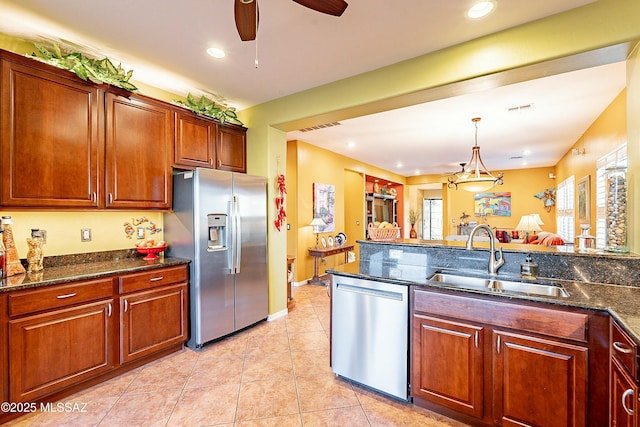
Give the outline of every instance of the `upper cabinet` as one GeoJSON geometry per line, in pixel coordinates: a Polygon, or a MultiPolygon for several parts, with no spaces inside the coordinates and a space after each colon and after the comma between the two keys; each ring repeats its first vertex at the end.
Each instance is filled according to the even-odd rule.
{"type": "Polygon", "coordinates": [[[167,105],[144,97],[134,96],[127,98],[106,92],[105,101],[105,130],[106,140],[105,163],[105,202],[107,208],[144,208],[167,209],[171,207],[171,164],[169,158],[169,152],[172,147],[174,131],[173,110],[167,105]]]}
{"type": "Polygon", "coordinates": [[[230,125],[218,126],[218,132],[216,144],[217,169],[246,173],[246,128],[240,126],[230,125]]]}
{"type": "Polygon", "coordinates": [[[203,118],[188,112],[179,111],[175,113],[176,135],[174,153],[174,166],[178,168],[192,168],[196,167],[213,168],[215,163],[215,143],[217,132],[217,123],[211,120],[203,118]]]}
{"type": "Polygon", "coordinates": [[[53,73],[14,62],[2,61],[0,102],[2,178],[0,201],[3,206],[46,207],[97,207],[99,203],[99,157],[102,141],[99,131],[100,92],[96,86],[87,85],[69,73],[53,73]]]}
{"type": "Polygon", "coordinates": [[[172,166],[187,169],[206,167],[246,173],[246,127],[219,123],[213,119],[199,116],[179,107],[112,87],[83,81],[72,73],[26,57],[0,50],[0,178],[0,207],[44,208],[155,209],[170,210],[172,201],[171,180],[172,166]]]}

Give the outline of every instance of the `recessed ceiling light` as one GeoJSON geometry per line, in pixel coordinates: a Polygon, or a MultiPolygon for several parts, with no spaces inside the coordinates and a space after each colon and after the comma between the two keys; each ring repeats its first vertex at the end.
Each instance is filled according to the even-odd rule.
{"type": "Polygon", "coordinates": [[[483,17],[489,14],[495,7],[495,1],[480,1],[474,5],[467,11],[467,15],[469,18],[476,19],[483,17]]]}
{"type": "Polygon", "coordinates": [[[213,48],[208,48],[206,51],[209,55],[215,58],[221,58],[225,57],[226,54],[225,53],[222,49],[218,48],[215,48],[211,47],[213,48]]]}
{"type": "Polygon", "coordinates": [[[398,168],[402,168],[403,167],[403,163],[400,161],[399,160],[396,164],[397,169],[398,168]]]}
{"type": "Polygon", "coordinates": [[[347,144],[347,148],[352,149],[353,149],[357,146],[356,145],[354,141],[349,141],[347,144]]]}

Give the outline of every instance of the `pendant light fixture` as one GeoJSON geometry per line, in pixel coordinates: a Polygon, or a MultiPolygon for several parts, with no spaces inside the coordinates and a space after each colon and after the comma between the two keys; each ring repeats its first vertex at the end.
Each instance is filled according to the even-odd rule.
{"type": "Polygon", "coordinates": [[[460,189],[471,192],[479,192],[488,190],[498,184],[502,185],[504,173],[500,172],[495,176],[488,171],[480,156],[480,148],[477,143],[478,123],[482,118],[473,118],[472,121],[475,125],[475,144],[472,150],[472,155],[470,160],[466,165],[462,164],[462,171],[448,177],[448,187],[453,188],[460,189]]]}

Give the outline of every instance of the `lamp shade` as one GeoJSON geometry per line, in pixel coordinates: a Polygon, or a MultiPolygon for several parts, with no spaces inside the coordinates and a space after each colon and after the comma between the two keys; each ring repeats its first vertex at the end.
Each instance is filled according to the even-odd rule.
{"type": "Polygon", "coordinates": [[[318,217],[314,217],[310,224],[309,225],[316,227],[322,226],[326,226],[326,224],[322,218],[318,217]]]}
{"type": "Polygon", "coordinates": [[[537,223],[536,219],[535,219],[534,215],[523,215],[515,229],[519,231],[541,231],[541,229],[537,223]]]}
{"type": "Polygon", "coordinates": [[[544,224],[539,214],[535,213],[536,214],[530,214],[531,217],[532,215],[538,225],[544,225],[544,224]]]}

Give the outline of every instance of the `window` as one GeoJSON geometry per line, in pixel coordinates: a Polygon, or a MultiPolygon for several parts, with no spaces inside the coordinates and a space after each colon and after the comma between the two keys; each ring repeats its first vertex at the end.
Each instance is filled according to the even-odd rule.
{"type": "Polygon", "coordinates": [[[424,218],[423,225],[423,234],[422,238],[428,240],[442,240],[443,220],[442,216],[443,210],[443,204],[442,199],[425,199],[423,201],[423,214],[424,218]]]}
{"type": "Polygon", "coordinates": [[[567,244],[573,244],[575,237],[575,220],[574,216],[575,204],[575,177],[572,175],[558,185],[556,196],[557,216],[557,232],[567,244]]]}
{"type": "Polygon", "coordinates": [[[610,153],[602,157],[597,161],[596,166],[596,228],[595,232],[597,248],[604,248],[606,237],[606,197],[605,174],[607,168],[627,166],[627,145],[624,144],[610,153]]]}

